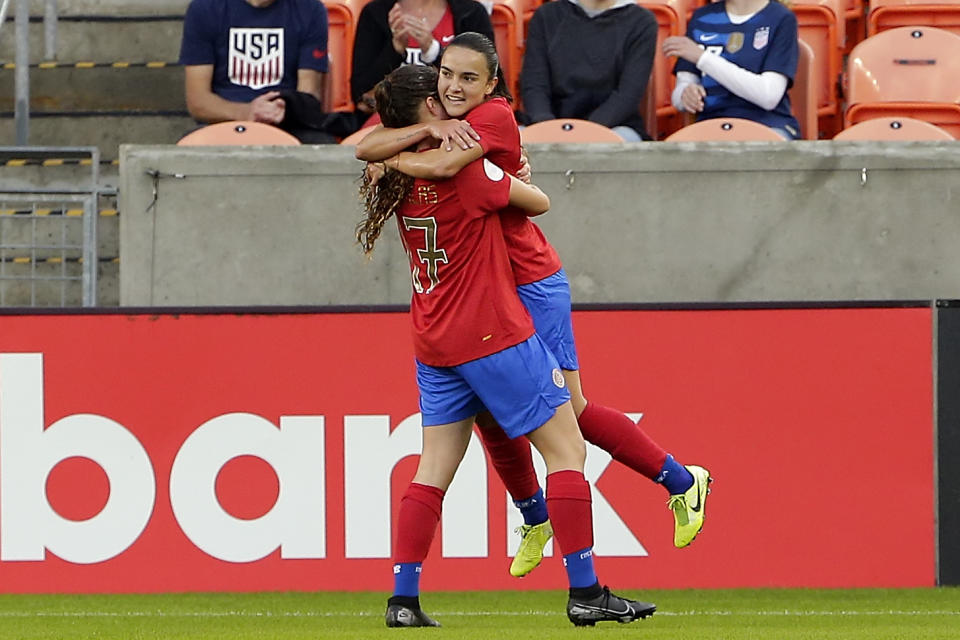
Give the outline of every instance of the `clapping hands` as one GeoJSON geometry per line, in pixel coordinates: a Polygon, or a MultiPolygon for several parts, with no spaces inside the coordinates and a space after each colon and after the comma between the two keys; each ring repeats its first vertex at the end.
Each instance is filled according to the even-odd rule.
{"type": "Polygon", "coordinates": [[[393,37],[393,45],[397,53],[405,54],[408,39],[412,38],[424,52],[429,50],[434,41],[431,30],[423,18],[404,12],[397,2],[388,13],[388,21],[393,37]]]}

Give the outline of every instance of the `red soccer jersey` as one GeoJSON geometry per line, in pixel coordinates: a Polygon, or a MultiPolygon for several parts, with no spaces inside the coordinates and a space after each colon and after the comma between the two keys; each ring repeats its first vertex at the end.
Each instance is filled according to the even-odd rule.
{"type": "Polygon", "coordinates": [[[438,367],[449,367],[492,354],[528,339],[534,332],[532,321],[517,294],[497,212],[508,204],[510,183],[503,171],[483,159],[470,164],[449,180],[437,181],[416,180],[409,196],[398,211],[397,220],[402,240],[410,262],[413,290],[411,312],[415,356],[421,363],[438,367]]]}
{"type": "MultiPolygon", "coordinates": [[[[522,285],[537,281],[556,273],[562,266],[558,255],[537,225],[532,222],[522,210],[509,206],[501,214],[502,227],[510,258],[516,285],[522,285]]],[[[510,105],[502,96],[489,100],[471,110],[465,118],[480,136],[480,144],[486,158],[509,173],[515,175],[520,167],[520,134],[510,105]]]]}

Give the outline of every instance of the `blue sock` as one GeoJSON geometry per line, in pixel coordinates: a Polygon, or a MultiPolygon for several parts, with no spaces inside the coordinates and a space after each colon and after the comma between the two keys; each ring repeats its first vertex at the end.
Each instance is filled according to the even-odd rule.
{"type": "Polygon", "coordinates": [[[538,491],[532,496],[524,500],[514,500],[515,506],[520,510],[526,525],[536,525],[545,522],[548,518],[546,503],[542,489],[538,488],[538,491]]]}
{"type": "Polygon", "coordinates": [[[670,495],[683,494],[693,485],[694,479],[688,470],[682,465],[675,461],[672,455],[668,454],[659,474],[654,481],[663,484],[670,495]]]}
{"type": "Polygon", "coordinates": [[[393,566],[394,576],[394,588],[393,595],[398,596],[402,596],[415,597],[419,595],[419,582],[422,563],[418,562],[412,563],[398,563],[393,566]]]}
{"type": "Polygon", "coordinates": [[[590,587],[597,584],[598,580],[594,569],[593,558],[593,552],[591,547],[569,554],[563,556],[563,563],[567,573],[570,588],[581,588],[590,587]]]}

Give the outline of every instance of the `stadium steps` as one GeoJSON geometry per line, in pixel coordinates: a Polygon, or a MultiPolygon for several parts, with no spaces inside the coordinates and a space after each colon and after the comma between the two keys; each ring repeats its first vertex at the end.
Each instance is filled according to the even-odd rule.
{"type": "MultiPolygon", "coordinates": [[[[186,132],[196,126],[193,120],[184,112],[93,112],[80,113],[33,114],[30,125],[30,144],[38,146],[98,146],[104,159],[113,160],[119,157],[119,145],[124,143],[147,144],[173,144],[186,132]]],[[[12,113],[0,114],[0,141],[14,141],[16,133],[12,113]]]]}
{"type": "MultiPolygon", "coordinates": [[[[182,68],[177,65],[182,29],[182,17],[189,0],[80,0],[62,8],[58,28],[58,55],[55,61],[43,60],[43,2],[33,2],[30,28],[31,42],[30,77],[31,113],[28,144],[42,146],[98,146],[102,158],[112,160],[119,157],[119,145],[125,143],[146,144],[173,143],[195,126],[185,109],[182,68]]],[[[0,85],[11,89],[0,93],[0,144],[13,145],[16,140],[13,91],[15,71],[14,24],[8,20],[0,34],[0,85]]]]}
{"type": "MultiPolygon", "coordinates": [[[[133,63],[125,62],[99,63],[103,66],[86,67],[87,63],[39,67],[31,68],[30,89],[32,115],[96,111],[170,111],[183,112],[185,108],[183,94],[183,69],[179,66],[157,61],[133,63]],[[125,67],[119,65],[137,65],[125,67]]],[[[13,94],[4,92],[0,97],[0,112],[13,112],[15,107],[13,94]]],[[[15,72],[11,63],[0,69],[0,84],[10,80],[15,72]]]]}
{"type": "MultiPolygon", "coordinates": [[[[62,15],[57,24],[57,60],[66,61],[139,59],[164,60],[176,60],[179,55],[182,26],[183,10],[165,15],[106,15],[98,10],[86,15],[62,15]]],[[[29,27],[31,62],[40,62],[44,56],[44,27],[40,13],[33,14],[29,27]]],[[[8,21],[0,31],[0,60],[13,62],[15,58],[15,25],[8,14],[8,21]]]]}
{"type": "MultiPolygon", "coordinates": [[[[8,157],[0,157],[0,183],[6,188],[17,190],[24,190],[32,188],[55,189],[75,188],[86,183],[91,173],[90,160],[78,161],[74,159],[51,159],[39,161],[33,159],[17,157],[15,153],[8,157]]],[[[98,170],[100,188],[108,192],[115,192],[118,184],[119,176],[119,166],[117,161],[101,161],[98,170]]]]}
{"type": "MultiPolygon", "coordinates": [[[[33,146],[97,146],[100,150],[99,183],[103,193],[98,204],[98,305],[119,306],[119,214],[116,199],[120,143],[148,144],[171,143],[196,126],[185,110],[182,69],[177,65],[182,31],[182,17],[190,0],[73,0],[60,3],[56,60],[44,60],[43,0],[31,0],[30,43],[31,114],[29,144],[33,146]]],[[[65,188],[84,183],[90,174],[89,165],[51,160],[42,163],[0,159],[0,183],[13,190],[28,187],[65,188]]],[[[15,24],[12,12],[0,30],[0,124],[0,145],[15,145],[14,99],[15,24]]],[[[65,292],[60,283],[3,282],[2,306],[80,306],[80,287],[69,287],[65,292]]],[[[79,256],[7,251],[2,259],[5,275],[55,274],[81,275],[79,256]]],[[[5,224],[8,239],[27,229],[31,212],[0,202],[0,224],[5,224]]],[[[78,214],[76,210],[52,207],[36,218],[41,233],[60,234],[58,222],[78,214]]]]}

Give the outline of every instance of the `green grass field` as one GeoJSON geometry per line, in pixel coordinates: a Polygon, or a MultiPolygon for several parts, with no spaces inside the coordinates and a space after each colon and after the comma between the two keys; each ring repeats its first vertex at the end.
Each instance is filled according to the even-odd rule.
{"type": "Polygon", "coordinates": [[[900,590],[684,590],[628,592],[623,594],[657,603],[659,610],[653,617],[627,625],[605,623],[593,628],[573,628],[564,615],[565,595],[561,592],[511,592],[429,593],[422,598],[425,610],[444,624],[442,629],[385,629],[382,617],[386,595],[381,593],[314,593],[114,595],[0,595],[0,637],[4,640],[96,638],[109,640],[164,639],[336,639],[428,636],[449,639],[509,638],[513,639],[626,637],[664,640],[829,639],[897,640],[960,639],[960,588],[900,590]]]}

